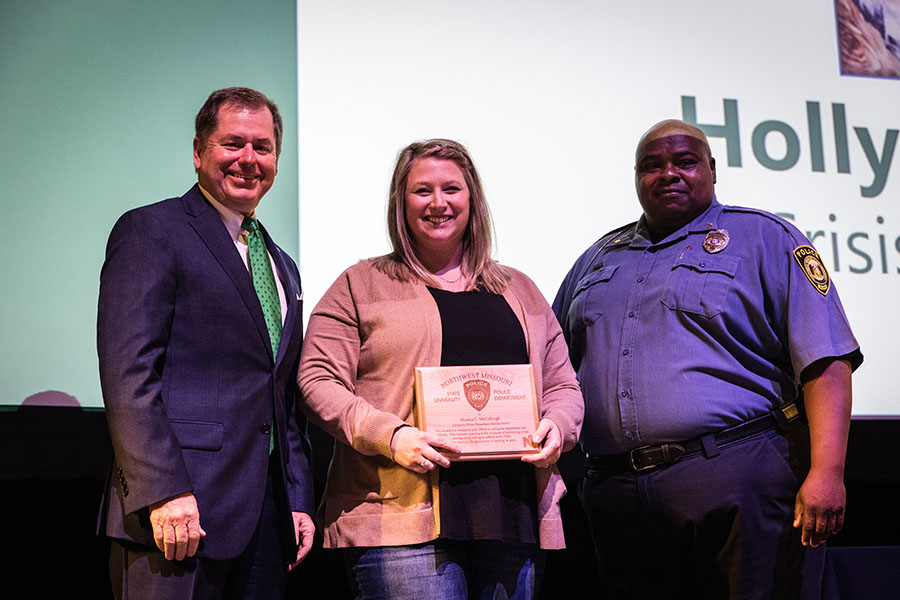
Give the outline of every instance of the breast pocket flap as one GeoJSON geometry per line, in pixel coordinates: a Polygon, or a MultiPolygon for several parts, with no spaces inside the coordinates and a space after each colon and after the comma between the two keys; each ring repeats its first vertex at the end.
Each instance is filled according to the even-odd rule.
{"type": "Polygon", "coordinates": [[[675,268],[681,266],[690,268],[701,273],[720,273],[733,278],[737,271],[740,259],[729,256],[695,255],[682,256],[672,267],[675,268]]]}
{"type": "Polygon", "coordinates": [[[581,279],[578,286],[573,294],[573,298],[576,297],[585,290],[598,283],[610,280],[618,268],[618,265],[613,265],[611,266],[604,266],[593,271],[581,279]]]}

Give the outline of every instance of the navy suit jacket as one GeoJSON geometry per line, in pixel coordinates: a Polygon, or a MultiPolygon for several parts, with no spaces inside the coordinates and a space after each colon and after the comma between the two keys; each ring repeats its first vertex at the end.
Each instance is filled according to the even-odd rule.
{"type": "MultiPolygon", "coordinates": [[[[183,196],[132,210],[121,216],[110,235],[101,276],[98,309],[98,349],[101,385],[115,455],[99,524],[108,536],[154,546],[148,505],[185,492],[193,492],[197,500],[201,525],[206,532],[196,556],[217,559],[234,558],[247,546],[261,513],[269,465],[270,431],[275,433],[276,495],[283,536],[292,528],[291,510],[313,514],[312,477],[305,421],[297,409],[296,376],[302,339],[302,311],[300,277],[295,263],[262,230],[287,296],[287,311],[277,357],[273,357],[263,313],[249,274],[221,218],[195,185],[183,196]]],[[[285,558],[295,558],[296,546],[284,549],[285,558]]]]}

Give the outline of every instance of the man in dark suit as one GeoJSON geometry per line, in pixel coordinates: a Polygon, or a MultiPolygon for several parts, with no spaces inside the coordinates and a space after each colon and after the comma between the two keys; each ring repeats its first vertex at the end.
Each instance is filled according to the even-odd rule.
{"type": "Polygon", "coordinates": [[[101,276],[98,312],[98,348],[101,382],[115,457],[101,515],[101,526],[112,539],[110,569],[116,597],[198,598],[284,596],[287,571],[301,561],[310,550],[314,533],[312,481],[305,422],[296,410],[296,375],[302,338],[301,286],[297,266],[255,221],[255,208],[274,182],[282,138],[282,121],[276,105],[261,93],[243,87],[214,91],[197,115],[193,157],[199,183],[182,196],[129,211],[119,219],[110,236],[101,276]]]}

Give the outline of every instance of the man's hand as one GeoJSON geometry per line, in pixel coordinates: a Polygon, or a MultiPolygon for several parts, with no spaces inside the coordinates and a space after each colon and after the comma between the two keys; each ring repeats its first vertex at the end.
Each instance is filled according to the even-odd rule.
{"type": "Polygon", "coordinates": [[[295,561],[288,566],[289,571],[296,567],[309,553],[312,547],[315,528],[314,522],[311,516],[303,512],[292,512],[295,533],[298,550],[295,561]]]}
{"type": "Polygon", "coordinates": [[[200,525],[199,512],[195,498],[191,492],[185,493],[150,505],[150,519],[156,544],[168,560],[180,560],[192,556],[196,553],[200,539],[207,534],[200,525]]]}
{"type": "Polygon", "coordinates": [[[523,456],[521,460],[533,464],[537,467],[545,468],[554,464],[560,459],[562,448],[562,440],[560,431],[557,425],[550,419],[544,418],[540,420],[537,430],[532,435],[532,439],[535,444],[543,445],[541,451],[537,453],[523,456]]]}
{"type": "Polygon", "coordinates": [[[840,474],[833,476],[821,475],[811,470],[796,496],[793,527],[801,527],[801,544],[814,547],[825,541],[829,535],[838,533],[843,527],[846,496],[844,483],[840,474]]]}

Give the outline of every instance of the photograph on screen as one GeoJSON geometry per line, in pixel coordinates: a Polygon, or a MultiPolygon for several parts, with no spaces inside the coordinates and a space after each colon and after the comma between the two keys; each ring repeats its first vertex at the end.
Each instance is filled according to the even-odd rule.
{"type": "Polygon", "coordinates": [[[900,0],[835,0],[838,45],[840,50],[841,74],[846,75],[857,75],[896,79],[900,78],[900,0]]]}

